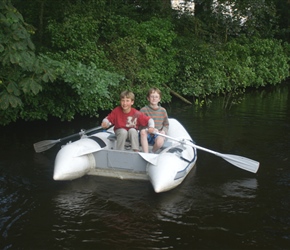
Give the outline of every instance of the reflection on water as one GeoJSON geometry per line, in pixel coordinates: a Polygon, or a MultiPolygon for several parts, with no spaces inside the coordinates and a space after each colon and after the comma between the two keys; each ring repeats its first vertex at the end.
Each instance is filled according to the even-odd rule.
{"type": "Polygon", "coordinates": [[[124,246],[129,244],[133,245],[144,237],[150,235],[152,227],[146,218],[146,211],[151,211],[147,203],[148,199],[154,192],[148,182],[125,181],[105,178],[88,176],[82,179],[70,183],[57,194],[52,200],[55,205],[55,212],[61,221],[53,226],[53,230],[58,237],[58,241],[63,241],[67,244],[67,238],[73,237],[73,235],[78,234],[79,244],[88,247],[88,248],[96,242],[104,247],[107,246],[116,247],[120,244],[124,246]]]}
{"type": "Polygon", "coordinates": [[[32,211],[35,207],[35,202],[29,194],[31,190],[31,186],[27,180],[17,176],[10,176],[6,174],[1,171],[0,182],[0,193],[1,197],[0,202],[1,213],[0,220],[0,226],[1,244],[4,244],[10,235],[10,231],[25,217],[25,215],[32,211]]]}
{"type": "Polygon", "coordinates": [[[185,215],[191,210],[194,205],[194,199],[193,199],[195,191],[195,186],[194,188],[195,180],[196,168],[194,168],[189,174],[185,180],[182,184],[180,188],[173,190],[168,193],[160,194],[156,199],[156,216],[160,221],[173,223],[174,224],[188,224],[187,220],[182,220],[187,217],[185,215]]]}
{"type": "Polygon", "coordinates": [[[181,185],[182,189],[178,189],[156,196],[150,183],[145,181],[125,181],[89,176],[73,182],[68,183],[51,198],[59,221],[53,225],[53,231],[59,241],[65,243],[68,247],[67,239],[76,235],[81,242],[76,243],[88,248],[97,242],[101,246],[119,247],[120,243],[122,247],[145,246],[152,246],[156,245],[165,246],[167,241],[171,240],[166,231],[168,222],[171,226],[180,225],[189,225],[186,221],[186,215],[192,207],[192,201],[189,193],[194,182],[194,171],[192,171],[185,182],[181,185]]]}
{"type": "Polygon", "coordinates": [[[256,178],[246,178],[248,179],[238,180],[232,181],[224,184],[221,188],[224,194],[224,197],[232,197],[245,198],[252,199],[256,197],[257,193],[257,191],[258,183],[256,178]]]}

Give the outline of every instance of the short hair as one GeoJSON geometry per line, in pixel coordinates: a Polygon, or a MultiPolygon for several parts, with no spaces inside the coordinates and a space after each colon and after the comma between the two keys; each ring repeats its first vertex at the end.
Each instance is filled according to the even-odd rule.
{"type": "Polygon", "coordinates": [[[152,93],[155,92],[159,94],[159,95],[161,99],[161,93],[160,89],[156,88],[157,87],[153,87],[149,89],[148,92],[147,97],[149,98],[152,93]]]}
{"type": "Polygon", "coordinates": [[[123,91],[120,95],[120,99],[127,98],[132,100],[133,102],[135,100],[135,96],[133,92],[125,90],[126,91],[123,91]]]}

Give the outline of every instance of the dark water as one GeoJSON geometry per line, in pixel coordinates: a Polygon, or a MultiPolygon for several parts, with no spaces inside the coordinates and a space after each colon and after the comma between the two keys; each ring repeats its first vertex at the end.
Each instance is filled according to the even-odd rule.
{"type": "Polygon", "coordinates": [[[0,233],[1,240],[0,249],[280,249],[290,249],[290,167],[289,160],[290,138],[290,104],[289,93],[290,89],[288,85],[246,94],[241,104],[228,111],[221,109],[222,99],[215,100],[210,108],[180,107],[168,108],[169,115],[180,121],[200,146],[223,153],[228,153],[243,156],[260,161],[261,165],[257,175],[235,167],[221,158],[203,151],[198,151],[198,161],[196,169],[190,173],[181,186],[167,193],[155,194],[149,183],[140,181],[127,181],[91,176],[68,182],[56,182],[52,180],[54,157],[59,149],[59,145],[41,154],[34,153],[32,143],[47,139],[58,139],[77,132],[82,128],[92,128],[100,123],[94,119],[80,120],[69,123],[50,122],[44,123],[23,123],[2,128],[0,134],[0,233]]]}

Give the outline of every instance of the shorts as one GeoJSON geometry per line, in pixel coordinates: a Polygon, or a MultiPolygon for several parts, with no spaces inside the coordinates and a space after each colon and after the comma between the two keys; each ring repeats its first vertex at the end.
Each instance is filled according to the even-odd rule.
{"type": "MultiPolygon", "coordinates": [[[[149,134],[148,132],[147,139],[149,145],[154,145],[155,143],[155,138],[159,135],[153,134],[149,134]]],[[[139,135],[139,140],[141,140],[140,137],[140,132],[139,135]]]]}
{"type": "Polygon", "coordinates": [[[155,143],[155,138],[159,135],[153,134],[148,134],[147,136],[148,144],[150,145],[154,145],[155,143]]]}

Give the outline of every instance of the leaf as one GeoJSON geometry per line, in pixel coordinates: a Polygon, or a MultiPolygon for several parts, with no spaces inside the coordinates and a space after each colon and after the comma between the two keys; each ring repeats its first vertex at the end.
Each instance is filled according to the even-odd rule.
{"type": "Polygon", "coordinates": [[[26,79],[22,80],[20,84],[21,84],[23,92],[25,93],[29,93],[31,92],[35,95],[39,93],[42,89],[42,86],[32,78],[24,78],[26,79]]]}
{"type": "Polygon", "coordinates": [[[19,21],[19,16],[14,13],[10,11],[6,14],[6,15],[8,19],[9,19],[13,22],[15,22],[15,23],[19,21]]]}
{"type": "Polygon", "coordinates": [[[28,38],[27,41],[28,46],[31,50],[35,50],[35,47],[30,38],[28,38]]]}
{"type": "Polygon", "coordinates": [[[20,57],[19,53],[14,53],[12,54],[11,52],[10,57],[10,62],[13,64],[18,64],[20,61],[20,57]]]}
{"type": "Polygon", "coordinates": [[[7,90],[9,94],[14,94],[15,96],[19,96],[20,94],[20,92],[18,86],[15,82],[10,82],[7,87],[7,90]]]}
{"type": "Polygon", "coordinates": [[[18,106],[21,106],[22,104],[22,103],[21,99],[13,95],[9,95],[9,102],[12,107],[15,108],[18,106]]]}
{"type": "Polygon", "coordinates": [[[47,70],[43,76],[42,75],[42,80],[45,82],[51,81],[52,82],[56,79],[56,75],[52,73],[54,72],[51,70],[47,70]]]}
{"type": "Polygon", "coordinates": [[[2,110],[6,110],[9,106],[9,101],[7,96],[9,95],[7,94],[1,93],[0,98],[0,107],[2,110]]]}
{"type": "Polygon", "coordinates": [[[6,92],[2,92],[0,96],[0,108],[3,110],[9,109],[8,108],[10,104],[13,108],[15,108],[22,105],[21,99],[17,97],[14,95],[10,94],[6,92]]]}
{"type": "Polygon", "coordinates": [[[34,92],[32,93],[36,95],[37,94],[41,91],[42,91],[42,86],[35,81],[34,80],[31,84],[31,91],[34,92]]]}
{"type": "Polygon", "coordinates": [[[6,17],[1,13],[0,14],[0,20],[3,24],[4,21],[6,21],[6,17]]]}

